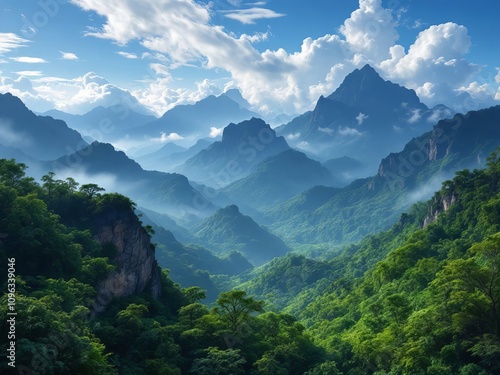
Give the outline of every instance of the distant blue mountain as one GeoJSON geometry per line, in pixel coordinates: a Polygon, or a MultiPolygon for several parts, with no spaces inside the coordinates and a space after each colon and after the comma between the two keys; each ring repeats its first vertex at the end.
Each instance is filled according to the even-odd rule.
{"type": "Polygon", "coordinates": [[[130,196],[137,204],[147,209],[166,214],[185,224],[200,220],[214,212],[216,207],[206,199],[193,187],[185,176],[175,173],[166,173],[154,171],[147,171],[121,151],[117,151],[112,145],[95,142],[80,152],[63,157],[53,161],[49,165],[57,176],[72,176],[82,183],[94,182],[100,184],[105,188],[130,196]]]}
{"type": "Polygon", "coordinates": [[[60,120],[56,120],[51,117],[45,116],[38,116],[28,109],[20,99],[7,92],[6,94],[0,94],[0,144],[6,147],[3,151],[6,153],[8,149],[16,149],[28,156],[40,160],[51,160],[76,151],[88,145],[77,131],[70,129],[64,121],[60,120]]]}
{"type": "Polygon", "coordinates": [[[63,120],[72,128],[78,131],[83,135],[91,138],[90,143],[94,140],[101,142],[112,142],[126,137],[130,130],[136,127],[140,127],[157,119],[154,116],[141,114],[123,106],[112,106],[107,108],[99,106],[83,115],[76,115],[70,114],[57,110],[51,110],[44,113],[44,115],[63,120]]]}
{"type": "Polygon", "coordinates": [[[218,96],[211,95],[201,100],[194,104],[183,105],[179,105],[166,112],[158,119],[149,123],[143,127],[134,129],[130,134],[139,137],[160,137],[162,133],[168,134],[175,133],[183,137],[201,138],[209,136],[212,127],[221,128],[232,122],[238,122],[260,116],[256,113],[251,111],[246,108],[241,106],[243,98],[237,99],[242,96],[232,91],[218,96]]]}
{"type": "Polygon", "coordinates": [[[231,200],[241,206],[247,206],[259,210],[263,210],[285,201],[302,192],[317,185],[338,186],[339,182],[329,170],[316,161],[309,158],[303,153],[293,149],[288,149],[276,155],[269,157],[257,165],[248,176],[234,182],[220,191],[231,200]]]}
{"type": "Polygon", "coordinates": [[[134,159],[146,169],[170,172],[174,170],[174,168],[180,165],[200,151],[208,147],[214,141],[204,138],[198,140],[195,144],[188,149],[170,142],[166,144],[160,149],[152,153],[140,156],[134,159]]]}
{"type": "Polygon", "coordinates": [[[218,210],[214,214],[195,226],[193,230],[195,233],[195,240],[199,241],[217,254],[221,255],[228,254],[235,250],[240,252],[255,266],[259,266],[275,257],[284,255],[290,250],[281,239],[272,234],[262,227],[257,224],[251,217],[241,214],[236,205],[230,205],[226,207],[218,210]]]}
{"type": "Polygon", "coordinates": [[[262,120],[256,117],[238,124],[232,123],[224,128],[222,140],[213,143],[205,149],[199,152],[176,169],[177,172],[184,174],[192,180],[211,186],[219,188],[228,184],[249,174],[252,168],[265,159],[288,149],[288,145],[284,138],[277,136],[274,130],[262,120]]]}
{"type": "Polygon", "coordinates": [[[296,145],[324,160],[346,156],[359,160],[371,168],[371,172],[375,171],[381,159],[390,152],[398,151],[411,138],[431,129],[438,120],[453,115],[452,111],[444,106],[431,109],[421,102],[414,91],[385,80],[368,64],[361,69],[357,69],[348,75],[336,91],[327,97],[320,97],[314,110],[299,116],[287,124],[276,129],[278,135],[285,136],[292,146],[296,145]]]}

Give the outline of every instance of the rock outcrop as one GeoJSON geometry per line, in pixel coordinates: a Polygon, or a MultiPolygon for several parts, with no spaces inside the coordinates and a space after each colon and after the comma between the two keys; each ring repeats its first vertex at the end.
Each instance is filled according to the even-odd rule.
{"type": "Polygon", "coordinates": [[[97,286],[97,296],[92,307],[92,313],[97,314],[104,311],[111,300],[118,297],[123,297],[139,293],[148,292],[156,299],[161,293],[159,268],[155,256],[154,247],[151,243],[148,234],[133,211],[113,210],[108,210],[99,216],[94,238],[102,244],[112,244],[116,249],[116,254],[111,262],[116,266],[116,270],[110,273],[107,278],[97,286]]]}
{"type": "Polygon", "coordinates": [[[443,196],[441,194],[437,194],[433,199],[429,207],[428,212],[425,218],[423,224],[423,228],[430,224],[434,222],[438,219],[439,214],[448,211],[451,206],[457,201],[457,197],[455,193],[451,193],[451,194],[443,196]]]}

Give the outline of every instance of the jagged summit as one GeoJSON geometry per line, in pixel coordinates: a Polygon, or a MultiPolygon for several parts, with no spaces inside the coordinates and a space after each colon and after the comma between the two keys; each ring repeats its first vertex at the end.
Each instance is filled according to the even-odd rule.
{"type": "Polygon", "coordinates": [[[367,64],[363,68],[355,70],[346,76],[343,82],[338,89],[327,98],[333,101],[344,103],[352,107],[357,107],[361,110],[369,111],[384,108],[391,106],[394,110],[394,103],[408,103],[405,105],[413,109],[428,110],[427,106],[421,103],[415,91],[383,79],[374,68],[367,64]]]}
{"type": "Polygon", "coordinates": [[[305,144],[309,147],[308,151],[316,154],[316,159],[325,160],[348,156],[366,164],[370,174],[374,172],[380,159],[389,153],[397,151],[411,138],[431,129],[437,120],[450,114],[444,106],[432,110],[422,103],[414,91],[382,78],[374,68],[368,64],[360,69],[356,69],[347,75],[339,87],[330,96],[320,97],[313,111],[305,113],[277,129],[279,135],[283,135],[290,140],[290,146],[300,147],[305,144]]]}

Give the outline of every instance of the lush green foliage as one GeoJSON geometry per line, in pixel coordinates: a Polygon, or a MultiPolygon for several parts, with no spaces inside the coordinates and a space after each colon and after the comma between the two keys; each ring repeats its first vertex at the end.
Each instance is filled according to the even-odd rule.
{"type": "MultiPolygon", "coordinates": [[[[113,216],[130,215],[136,206],[130,199],[118,194],[101,194],[103,189],[93,184],[79,186],[73,179],[59,180],[51,173],[43,177],[41,185],[25,176],[25,166],[4,158],[0,162],[0,227],[2,231],[0,253],[2,259],[16,258],[16,301],[17,317],[16,345],[18,370],[35,374],[203,374],[254,373],[271,374],[274,368],[288,369],[287,373],[300,375],[323,361],[323,351],[312,340],[295,318],[286,314],[264,313],[264,302],[256,300],[242,291],[236,290],[222,293],[211,310],[201,303],[206,293],[198,287],[181,288],[170,280],[167,269],[161,275],[161,294],[156,300],[149,294],[133,295],[111,301],[105,312],[97,316],[90,314],[100,284],[116,266],[113,261],[117,252],[113,245],[97,243],[93,234],[101,217],[112,210],[113,216]]],[[[249,267],[239,255],[232,255],[228,261],[214,264],[223,272],[225,267],[249,267]]],[[[0,312],[5,318],[8,306],[7,293],[2,297],[0,312]]],[[[4,355],[0,369],[5,374],[9,369],[4,355]]],[[[8,323],[4,318],[0,324],[3,332],[8,331],[8,323]]],[[[5,276],[7,263],[3,261],[1,271],[5,276]]],[[[0,350],[7,352],[7,343],[1,343],[0,350]]],[[[150,235],[154,234],[151,228],[144,228],[150,235]]]]}
{"type": "Polygon", "coordinates": [[[500,373],[500,306],[500,166],[499,153],[495,152],[488,159],[486,170],[460,171],[454,179],[444,182],[442,188],[426,205],[418,204],[390,231],[367,238],[358,245],[349,247],[341,256],[328,262],[311,261],[298,257],[281,258],[244,285],[247,290],[267,296],[281,286],[285,291],[280,307],[287,305],[286,309],[295,313],[308,327],[316,342],[325,349],[338,370],[345,374],[493,374],[500,373]],[[286,262],[296,267],[295,274],[288,278],[283,268],[286,262]],[[287,293],[285,286],[292,278],[297,283],[289,288],[295,293],[287,293]],[[273,275],[286,276],[276,281],[273,275]]]}
{"type": "MultiPolygon", "coordinates": [[[[134,211],[135,204],[119,194],[102,194],[98,185],[79,186],[73,179],[56,180],[54,175],[44,176],[41,186],[24,175],[25,166],[0,159],[0,224],[3,232],[0,253],[5,258],[16,257],[18,322],[17,362],[42,374],[289,374],[293,375],[422,374],[500,374],[500,151],[491,155],[484,170],[462,171],[445,183],[429,202],[414,205],[391,230],[366,238],[357,245],[351,245],[331,260],[312,260],[300,255],[289,255],[231,280],[238,289],[222,292],[211,307],[203,304],[206,294],[200,287],[181,288],[171,280],[166,269],[161,275],[161,294],[156,300],[146,293],[113,300],[105,312],[91,320],[89,312],[100,282],[117,266],[113,262],[116,249],[96,242],[93,237],[95,221],[109,209],[124,213],[134,211]]],[[[199,260],[171,236],[167,246],[199,260]]],[[[6,316],[7,302],[3,296],[0,313],[6,316]]],[[[7,321],[0,324],[7,331],[7,321]]]]}

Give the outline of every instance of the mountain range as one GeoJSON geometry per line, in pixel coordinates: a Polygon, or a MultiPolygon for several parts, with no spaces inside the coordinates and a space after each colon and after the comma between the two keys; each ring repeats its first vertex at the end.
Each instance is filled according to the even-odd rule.
{"type": "Polygon", "coordinates": [[[193,187],[185,176],[175,173],[167,173],[155,171],[146,171],[137,163],[128,157],[124,152],[115,150],[112,145],[97,142],[93,142],[91,145],[77,153],[71,154],[51,162],[46,165],[60,177],[77,176],[77,180],[89,182],[97,182],[109,191],[116,191],[130,196],[139,205],[171,216],[187,223],[205,217],[215,211],[215,206],[204,198],[202,194],[193,187]]]}
{"type": "Polygon", "coordinates": [[[500,106],[457,115],[452,118],[439,121],[433,130],[413,139],[399,153],[391,153],[381,161],[377,174],[371,177],[355,181],[343,189],[320,187],[306,191],[288,201],[266,211],[267,219],[263,223],[268,224],[273,231],[289,241],[301,243],[327,242],[342,243],[355,242],[367,235],[390,227],[412,203],[427,198],[458,170],[465,168],[477,168],[484,165],[486,156],[500,145],[500,106]]]}
{"type": "MultiPolygon", "coordinates": [[[[80,150],[88,145],[82,138],[78,132],[69,128],[63,120],[56,120],[47,116],[38,116],[28,109],[20,99],[8,93],[4,94],[0,94],[0,144],[5,147],[15,149],[17,154],[21,153],[38,160],[51,160],[80,150]]],[[[7,154],[7,149],[3,151],[7,154]]]]}
{"type": "Polygon", "coordinates": [[[168,142],[158,150],[137,157],[134,159],[144,167],[142,168],[167,172],[171,171],[195,155],[202,150],[208,147],[215,140],[211,139],[203,138],[198,140],[195,144],[188,148],[180,146],[172,142],[168,142]]]}
{"type": "Polygon", "coordinates": [[[219,191],[236,204],[259,210],[263,210],[285,201],[304,191],[317,185],[330,186],[337,186],[341,184],[327,168],[321,165],[318,161],[310,159],[302,152],[292,149],[288,149],[276,155],[271,156],[255,166],[249,175],[234,182],[219,191]]]}
{"type": "MultiPolygon", "coordinates": [[[[430,111],[419,100],[415,92],[383,80],[369,65],[348,75],[340,87],[330,96],[320,98],[314,112],[304,114],[276,131],[261,119],[253,118],[225,126],[220,140],[210,143],[209,139],[201,139],[189,149],[173,143],[167,143],[160,149],[138,158],[143,166],[109,144],[98,142],[87,145],[76,131],[69,129],[63,121],[44,116],[36,116],[18,99],[9,94],[0,96],[4,104],[0,107],[3,133],[24,134],[35,143],[31,148],[15,142],[21,137],[4,137],[0,143],[0,155],[19,158],[42,169],[56,171],[58,178],[73,177],[82,183],[95,181],[109,190],[128,194],[143,208],[159,215],[166,215],[173,221],[162,220],[183,239],[196,241],[216,252],[224,253],[230,250],[228,243],[257,264],[291,250],[285,244],[276,245],[276,252],[269,251],[270,258],[255,254],[250,234],[235,242],[220,234],[218,240],[208,233],[218,233],[222,218],[259,226],[255,221],[265,225],[273,235],[279,235],[290,246],[327,243],[340,244],[356,242],[366,235],[390,226],[411,203],[425,198],[458,169],[483,165],[485,156],[499,144],[499,109],[495,107],[439,121],[433,129],[411,139],[410,135],[422,128],[426,128],[437,111],[446,112],[445,107],[430,111]],[[362,119],[350,125],[355,130],[366,125],[366,132],[362,137],[368,148],[359,143],[348,144],[358,151],[366,149],[369,156],[328,158],[328,153],[322,154],[323,164],[311,158],[311,152],[305,153],[292,149],[283,135],[291,129],[310,140],[335,148],[328,134],[332,129],[335,139],[343,142],[339,132],[354,115],[362,119]],[[375,160],[375,154],[385,152],[383,145],[375,135],[398,143],[405,137],[407,144],[400,147],[400,152],[386,153],[379,159],[377,173],[346,184],[356,175],[366,173],[367,157],[375,160]],[[160,164],[173,173],[151,171],[160,164]],[[404,121],[408,126],[402,130],[397,127],[404,121]],[[51,155],[43,155],[43,150],[49,150],[51,155]]],[[[190,106],[191,118],[201,118],[208,102],[226,103],[230,101],[240,109],[245,105],[236,91],[190,106]]],[[[93,113],[103,113],[112,109],[97,108],[93,113]]],[[[166,112],[183,113],[186,107],[166,112]]],[[[342,154],[347,143],[337,145],[342,154]]],[[[147,124],[128,128],[147,128],[147,124]]]]}
{"type": "Polygon", "coordinates": [[[347,156],[358,160],[366,164],[370,171],[374,171],[379,160],[391,152],[395,152],[402,148],[409,139],[431,129],[434,124],[441,118],[452,115],[452,111],[442,105],[431,109],[421,102],[414,91],[385,80],[368,64],[361,69],[357,69],[348,74],[340,86],[329,96],[319,98],[313,111],[308,112],[277,128],[277,134],[284,136],[292,146],[301,148],[318,158],[323,160],[347,156]]]}
{"type": "Polygon", "coordinates": [[[126,137],[130,130],[136,127],[141,127],[155,120],[154,116],[136,112],[126,106],[116,105],[107,108],[99,106],[82,115],[69,114],[58,110],[51,110],[44,113],[45,116],[50,116],[56,119],[60,119],[66,122],[70,127],[89,139],[91,144],[92,140],[110,143],[126,137]]]}
{"type": "Polygon", "coordinates": [[[209,136],[211,132],[211,128],[221,128],[232,122],[238,122],[249,119],[253,117],[260,117],[257,113],[250,111],[244,100],[238,90],[234,89],[217,96],[211,95],[193,104],[181,105],[176,106],[166,112],[158,119],[138,128],[131,129],[129,135],[138,139],[159,138],[164,134],[168,135],[174,133],[183,138],[201,138],[209,136]]]}
{"type": "Polygon", "coordinates": [[[261,119],[254,118],[243,121],[239,124],[231,123],[224,128],[221,141],[216,141],[189,159],[175,170],[193,180],[217,188],[223,187],[236,180],[246,176],[259,162],[290,148],[284,138],[276,135],[275,131],[261,119]]]}
{"type": "Polygon", "coordinates": [[[241,253],[255,266],[259,266],[276,257],[281,256],[291,251],[282,240],[257,224],[251,217],[241,214],[238,207],[234,205],[230,205],[215,212],[213,215],[196,225],[193,229],[195,239],[218,254],[226,254],[235,250],[241,253]]]}

